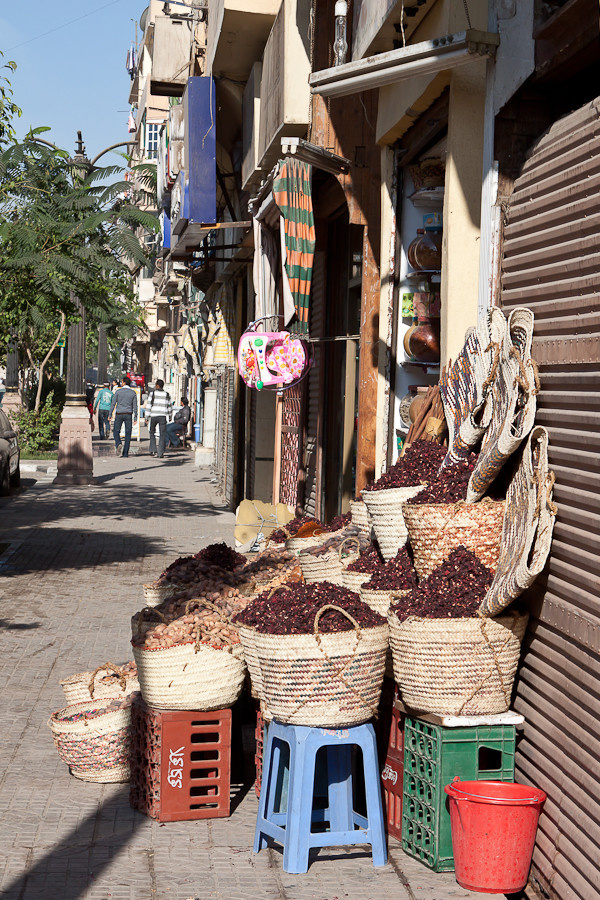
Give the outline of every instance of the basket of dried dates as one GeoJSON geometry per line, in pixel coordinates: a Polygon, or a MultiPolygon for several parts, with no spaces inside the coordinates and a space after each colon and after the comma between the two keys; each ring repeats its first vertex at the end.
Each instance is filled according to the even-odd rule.
{"type": "Polygon", "coordinates": [[[340,728],[363,723],[376,714],[383,679],[388,641],[388,627],[385,618],[362,603],[358,595],[338,585],[322,582],[307,585],[295,584],[286,590],[262,595],[234,618],[245,646],[247,628],[251,630],[254,651],[260,668],[261,696],[270,715],[283,723],[323,727],[340,728]]]}
{"type": "Polygon", "coordinates": [[[416,713],[435,713],[445,715],[485,715],[505,712],[509,709],[511,694],[528,617],[517,610],[493,619],[481,617],[477,612],[492,580],[492,572],[468,549],[459,546],[425,581],[391,605],[388,618],[395,679],[405,706],[416,713]]]}

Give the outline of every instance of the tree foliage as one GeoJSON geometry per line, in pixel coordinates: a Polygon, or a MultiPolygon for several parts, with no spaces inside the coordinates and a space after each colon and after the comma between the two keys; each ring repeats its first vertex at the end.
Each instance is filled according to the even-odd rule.
{"type": "Polygon", "coordinates": [[[39,135],[48,129],[35,129],[20,143],[13,143],[0,153],[0,350],[12,334],[16,335],[22,356],[38,371],[37,409],[40,403],[43,369],[53,353],[62,330],[80,317],[82,307],[91,332],[104,323],[108,334],[133,330],[142,317],[131,290],[131,271],[147,262],[142,239],[144,233],[158,231],[157,217],[138,207],[139,193],[152,191],[153,173],[146,164],[136,176],[137,196],[133,196],[132,183],[124,179],[122,167],[92,167],[80,158],[70,159],[65,151],[40,143],[39,135]]]}
{"type": "MultiPolygon", "coordinates": [[[[16,68],[16,63],[11,60],[0,65],[0,148],[16,136],[12,125],[12,121],[15,116],[20,117],[22,112],[13,99],[13,93],[10,81],[5,71],[14,72],[16,68]]],[[[0,60],[4,59],[4,55],[0,50],[0,60]]]]}

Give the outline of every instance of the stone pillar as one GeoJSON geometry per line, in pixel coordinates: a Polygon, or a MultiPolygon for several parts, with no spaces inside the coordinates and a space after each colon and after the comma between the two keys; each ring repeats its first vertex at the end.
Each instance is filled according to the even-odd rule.
{"type": "Polygon", "coordinates": [[[97,383],[101,386],[107,381],[107,359],[108,353],[106,327],[107,326],[101,325],[98,331],[98,344],[97,383]]]}
{"type": "MultiPolygon", "coordinates": [[[[67,339],[67,355],[66,400],[60,430],[58,454],[58,473],[54,483],[66,485],[93,483],[92,434],[85,394],[85,314],[80,305],[81,320],[69,327],[67,339]]],[[[74,302],[79,305],[77,299],[73,298],[74,302]]]]}
{"type": "Polygon", "coordinates": [[[5,391],[2,402],[2,408],[5,412],[14,411],[22,407],[22,399],[19,387],[18,353],[16,340],[13,338],[8,345],[7,351],[6,368],[5,391]]]}

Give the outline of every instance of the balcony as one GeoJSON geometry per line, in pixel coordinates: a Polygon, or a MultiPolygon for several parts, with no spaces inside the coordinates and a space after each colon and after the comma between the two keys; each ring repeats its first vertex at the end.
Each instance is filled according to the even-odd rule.
{"type": "Polygon", "coordinates": [[[280,6],[281,0],[211,0],[207,33],[207,71],[215,75],[224,75],[237,80],[246,81],[253,64],[261,58],[270,31],[280,6]]]}
{"type": "Polygon", "coordinates": [[[378,53],[390,51],[402,46],[402,31],[399,26],[401,14],[404,10],[404,38],[407,43],[435,4],[437,0],[374,0],[359,0],[354,5],[352,59],[356,60],[378,53]]]}
{"type": "Polygon", "coordinates": [[[305,137],[307,131],[310,91],[308,80],[310,73],[310,50],[308,42],[310,3],[306,0],[283,0],[265,46],[261,67],[254,67],[244,95],[244,165],[243,176],[244,186],[252,186],[260,180],[260,176],[270,170],[281,154],[281,137],[305,137]],[[258,78],[261,86],[257,91],[258,78]]]}

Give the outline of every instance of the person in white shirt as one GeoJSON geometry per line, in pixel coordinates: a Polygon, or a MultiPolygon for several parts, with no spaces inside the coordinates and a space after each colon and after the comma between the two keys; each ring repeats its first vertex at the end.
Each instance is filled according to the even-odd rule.
{"type": "Polygon", "coordinates": [[[166,426],[172,415],[172,403],[170,395],[164,389],[164,382],[160,379],[156,379],[154,390],[150,392],[146,404],[146,412],[149,419],[149,454],[158,458],[163,458],[166,444],[166,426]],[[159,432],[158,450],[157,448],[155,432],[158,426],[159,432]]]}

